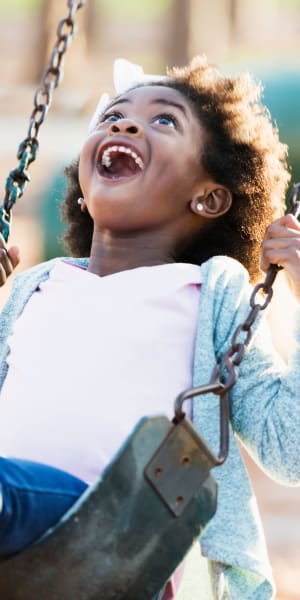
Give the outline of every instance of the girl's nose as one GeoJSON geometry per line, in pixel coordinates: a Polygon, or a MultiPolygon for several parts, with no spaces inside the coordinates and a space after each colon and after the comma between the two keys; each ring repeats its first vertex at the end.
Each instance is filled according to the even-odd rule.
{"type": "Polygon", "coordinates": [[[129,134],[135,137],[140,137],[143,132],[142,127],[135,121],[131,119],[121,119],[110,124],[109,131],[108,130],[109,135],[122,134],[129,134]]]}

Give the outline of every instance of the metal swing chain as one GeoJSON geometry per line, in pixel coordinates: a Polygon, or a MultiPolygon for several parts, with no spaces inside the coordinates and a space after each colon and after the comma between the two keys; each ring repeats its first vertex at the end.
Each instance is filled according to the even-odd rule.
{"type": "MultiPolygon", "coordinates": [[[[223,354],[220,361],[225,372],[221,374],[221,368],[219,364],[216,364],[212,373],[210,382],[206,385],[201,386],[189,389],[182,393],[176,398],[175,405],[175,417],[174,422],[178,423],[184,418],[185,414],[182,409],[183,402],[188,399],[211,392],[220,396],[220,444],[219,453],[215,460],[216,467],[223,464],[227,457],[229,448],[229,402],[228,393],[235,383],[238,376],[236,367],[239,366],[245,354],[246,349],[252,338],[252,327],[260,311],[265,310],[271,301],[273,293],[273,284],[278,272],[283,267],[273,264],[269,267],[264,281],[255,286],[250,298],[250,311],[245,321],[236,328],[231,340],[231,345],[228,351],[223,354]],[[261,291],[265,296],[265,300],[261,303],[261,291]],[[243,339],[240,339],[241,334],[243,339]]],[[[300,183],[296,183],[293,188],[289,202],[290,206],[289,213],[293,215],[297,218],[300,213],[300,183]]]]}
{"type": "Polygon", "coordinates": [[[62,79],[63,75],[63,66],[64,56],[77,30],[75,19],[76,12],[84,5],[86,0],[77,1],[67,0],[67,5],[69,10],[68,15],[59,22],[56,32],[57,36],[50,59],[49,64],[44,71],[39,88],[36,91],[34,97],[34,108],[30,116],[28,130],[26,138],[20,144],[17,153],[19,164],[15,169],[11,170],[7,178],[5,188],[5,194],[3,203],[0,207],[0,231],[6,242],[9,236],[11,223],[11,210],[18,198],[22,197],[26,185],[30,178],[27,171],[29,166],[36,158],[39,145],[38,136],[40,127],[44,121],[51,103],[54,89],[58,86],[62,79]]]}

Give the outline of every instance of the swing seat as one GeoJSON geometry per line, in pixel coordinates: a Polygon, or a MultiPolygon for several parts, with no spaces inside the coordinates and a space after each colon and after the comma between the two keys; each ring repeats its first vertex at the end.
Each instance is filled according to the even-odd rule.
{"type": "Polygon", "coordinates": [[[210,474],[210,468],[214,466],[214,457],[189,421],[188,427],[192,431],[176,431],[179,425],[174,425],[165,417],[142,419],[115,460],[107,469],[103,477],[87,490],[57,525],[53,528],[36,544],[0,564],[0,597],[4,600],[149,600],[161,589],[216,511],[217,484],[210,474]],[[156,489],[155,479],[159,482],[160,489],[156,489]],[[178,457],[182,469],[178,468],[178,457]],[[164,481],[164,470],[168,476],[164,481]]]}

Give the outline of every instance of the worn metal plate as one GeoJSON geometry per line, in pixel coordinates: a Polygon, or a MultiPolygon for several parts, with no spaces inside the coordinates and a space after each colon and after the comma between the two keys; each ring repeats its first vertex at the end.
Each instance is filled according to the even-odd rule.
{"type": "Polygon", "coordinates": [[[154,456],[145,469],[145,475],[156,491],[166,504],[172,513],[177,516],[181,515],[190,501],[197,492],[209,474],[210,469],[216,464],[216,458],[209,449],[207,445],[194,428],[190,420],[185,418],[173,427],[154,456]]]}

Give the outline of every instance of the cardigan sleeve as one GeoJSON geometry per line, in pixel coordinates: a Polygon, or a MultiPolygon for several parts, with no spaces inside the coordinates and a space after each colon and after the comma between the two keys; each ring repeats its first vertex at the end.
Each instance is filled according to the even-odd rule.
{"type": "MultiPolygon", "coordinates": [[[[296,344],[287,366],[272,345],[271,333],[266,315],[261,312],[253,329],[253,337],[238,370],[238,378],[230,393],[231,418],[233,429],[247,449],[252,458],[276,481],[291,485],[300,485],[300,395],[299,381],[300,363],[300,307],[296,313],[295,332],[296,344]]],[[[230,348],[232,336],[237,326],[243,323],[250,310],[249,299],[252,290],[247,281],[247,275],[239,265],[233,271],[226,286],[215,284],[215,296],[214,300],[215,314],[213,335],[217,358],[230,348]]],[[[224,272],[219,278],[224,280],[224,272]]]]}
{"type": "Polygon", "coordinates": [[[0,391],[1,389],[7,374],[8,366],[6,360],[8,353],[8,348],[7,339],[12,329],[13,325],[15,319],[13,314],[14,310],[14,292],[12,291],[0,315],[0,391]]]}
{"type": "Polygon", "coordinates": [[[273,347],[267,321],[263,320],[258,328],[248,351],[240,366],[238,380],[231,393],[231,406],[233,427],[253,458],[258,462],[266,472],[279,482],[300,485],[300,394],[299,387],[300,357],[300,310],[296,317],[296,347],[287,366],[283,362],[273,347]]]}

